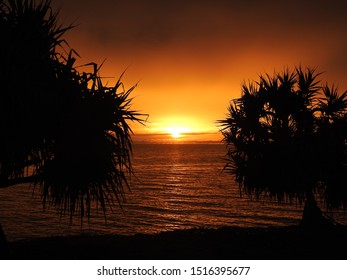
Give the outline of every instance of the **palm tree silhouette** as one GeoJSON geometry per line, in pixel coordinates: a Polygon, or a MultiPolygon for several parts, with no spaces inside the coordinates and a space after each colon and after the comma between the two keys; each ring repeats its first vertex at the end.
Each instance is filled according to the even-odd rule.
{"type": "Polygon", "coordinates": [[[77,213],[81,218],[89,216],[93,203],[98,204],[105,213],[108,207],[121,203],[124,199],[124,190],[128,185],[128,174],[132,173],[131,159],[132,147],[130,122],[144,122],[144,116],[131,109],[132,100],[129,96],[137,85],[125,90],[120,78],[113,87],[104,85],[99,72],[100,68],[95,63],[91,63],[82,68],[91,67],[93,71],[79,72],[75,64],[77,54],[61,36],[73,26],[63,27],[57,24],[57,15],[51,11],[51,2],[47,0],[38,4],[33,0],[7,0],[0,3],[0,82],[2,89],[0,95],[0,189],[22,183],[29,183],[40,187],[44,204],[53,204],[64,214],[69,214],[71,218],[77,213]]]}
{"type": "Polygon", "coordinates": [[[306,203],[302,224],[313,224],[324,223],[329,224],[316,205],[315,196],[323,193],[324,200],[328,208],[334,208],[345,207],[347,202],[346,187],[346,132],[347,92],[339,95],[335,87],[321,87],[315,69],[308,69],[304,70],[300,67],[292,71],[287,70],[273,75],[260,76],[259,82],[242,86],[242,97],[233,100],[230,104],[228,118],[220,121],[225,142],[228,146],[227,162],[225,168],[229,172],[233,174],[240,187],[246,193],[258,197],[265,195],[275,199],[280,202],[287,199],[291,202],[306,203]],[[315,223],[313,216],[320,217],[315,223]]]}

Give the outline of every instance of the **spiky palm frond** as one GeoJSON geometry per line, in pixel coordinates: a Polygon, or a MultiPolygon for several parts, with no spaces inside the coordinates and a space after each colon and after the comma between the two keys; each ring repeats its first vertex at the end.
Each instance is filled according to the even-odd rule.
{"type": "Polygon", "coordinates": [[[130,95],[136,85],[125,91],[120,78],[114,86],[105,86],[100,75],[100,68],[94,62],[86,66],[93,66],[93,71],[79,72],[75,66],[76,52],[71,49],[68,54],[61,50],[62,36],[67,29],[57,25],[56,20],[57,15],[52,13],[49,0],[37,4],[32,0],[10,0],[1,6],[0,35],[3,40],[0,46],[0,82],[3,87],[0,96],[0,128],[3,136],[0,140],[0,188],[23,182],[28,182],[41,186],[43,202],[55,205],[63,213],[68,213],[72,218],[76,212],[82,217],[88,216],[95,201],[105,213],[108,206],[113,207],[114,203],[121,203],[124,199],[124,190],[128,185],[128,174],[132,173],[131,160],[131,130],[129,122],[143,122],[143,116],[132,109],[130,95]]]}
{"type": "Polygon", "coordinates": [[[52,81],[55,77],[54,70],[56,52],[61,43],[60,38],[68,28],[57,26],[57,15],[52,13],[49,6],[51,1],[40,2],[39,4],[32,0],[11,0],[2,2],[1,9],[0,36],[1,40],[0,49],[0,59],[1,63],[0,78],[2,89],[0,96],[0,113],[2,136],[0,146],[0,154],[1,166],[0,177],[1,185],[5,185],[11,180],[15,181],[23,177],[28,167],[33,164],[38,168],[42,163],[42,142],[47,143],[51,141],[46,133],[50,117],[43,118],[42,116],[50,113],[50,106],[53,106],[55,97],[49,94],[52,90],[52,81]],[[46,134],[45,139],[42,134],[46,134]]]}
{"type": "Polygon", "coordinates": [[[347,108],[347,91],[346,91],[341,94],[338,93],[338,90],[334,85],[330,87],[327,84],[323,86],[322,90],[323,96],[319,99],[318,106],[319,110],[323,115],[323,117],[326,117],[330,119],[334,119],[339,118],[345,114],[346,114],[347,108]]]}
{"type": "Polygon", "coordinates": [[[286,198],[303,202],[307,196],[319,189],[325,193],[327,205],[334,206],[347,205],[347,187],[345,182],[346,166],[346,145],[347,141],[346,130],[346,93],[339,95],[336,88],[320,87],[318,78],[320,74],[309,68],[303,71],[301,67],[292,72],[288,70],[270,77],[270,75],[260,76],[256,88],[252,82],[250,86],[242,85],[242,96],[231,101],[226,119],[219,122],[222,126],[221,130],[225,143],[229,146],[227,157],[226,169],[235,176],[244,192],[258,196],[262,194],[275,198],[280,201],[286,198]]]}
{"type": "Polygon", "coordinates": [[[299,68],[296,68],[297,80],[298,90],[298,94],[302,100],[302,103],[307,106],[311,106],[312,104],[313,99],[315,99],[321,87],[320,86],[320,80],[318,79],[321,74],[320,72],[316,73],[316,69],[314,68],[307,68],[305,72],[301,67],[297,67],[299,68]]]}
{"type": "MultiPolygon", "coordinates": [[[[5,0],[1,8],[1,11],[3,22],[7,27],[12,29],[12,40],[16,40],[17,46],[13,45],[12,47],[19,47],[24,49],[24,54],[15,50],[14,51],[15,56],[29,54],[27,58],[32,57],[33,59],[35,52],[38,56],[53,55],[58,55],[59,53],[57,47],[59,46],[63,47],[62,44],[67,42],[62,37],[65,33],[67,31],[72,28],[72,25],[64,27],[62,25],[58,25],[57,20],[58,14],[53,12],[51,8],[51,0],[46,0],[36,3],[36,0],[5,0]],[[23,42],[28,43],[21,46],[23,42]]],[[[4,37],[5,41],[9,39],[4,37]]]]}
{"type": "Polygon", "coordinates": [[[102,210],[106,213],[106,205],[112,207],[116,201],[119,205],[125,199],[124,189],[128,187],[128,175],[132,174],[131,157],[132,151],[131,136],[132,132],[128,121],[143,122],[142,115],[131,109],[131,99],[129,95],[135,87],[133,87],[126,91],[122,89],[120,81],[113,87],[104,86],[98,73],[88,76],[88,81],[80,80],[81,76],[77,74],[76,87],[81,89],[81,97],[72,108],[64,112],[60,129],[56,132],[54,148],[54,157],[46,163],[44,167],[38,171],[39,179],[35,182],[42,186],[44,200],[53,204],[64,212],[68,211],[71,217],[78,208],[82,218],[84,214],[90,216],[91,202],[99,203],[102,210]],[[90,88],[84,88],[79,85],[93,84],[90,88]]]}

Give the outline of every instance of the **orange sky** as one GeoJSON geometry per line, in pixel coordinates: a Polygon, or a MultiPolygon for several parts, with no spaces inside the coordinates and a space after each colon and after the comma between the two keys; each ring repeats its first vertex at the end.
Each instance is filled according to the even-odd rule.
{"type": "Polygon", "coordinates": [[[300,0],[284,1],[274,1],[190,0],[186,1],[170,0],[129,0],[125,1],[103,0],[94,1],[78,0],[53,0],[54,6],[61,8],[60,21],[65,24],[76,23],[77,27],[67,33],[66,38],[72,48],[76,49],[82,58],[79,63],[94,61],[100,63],[107,58],[101,73],[106,77],[117,77],[128,67],[123,80],[127,88],[140,81],[138,87],[134,92],[134,103],[133,108],[149,114],[149,122],[146,128],[134,126],[135,133],[157,133],[177,131],[198,133],[217,132],[216,120],[224,118],[229,100],[240,95],[240,86],[243,80],[254,80],[260,74],[298,65],[315,67],[326,73],[322,77],[324,81],[333,82],[342,90],[347,89],[347,18],[345,14],[347,7],[347,1],[304,1],[300,0]]]}

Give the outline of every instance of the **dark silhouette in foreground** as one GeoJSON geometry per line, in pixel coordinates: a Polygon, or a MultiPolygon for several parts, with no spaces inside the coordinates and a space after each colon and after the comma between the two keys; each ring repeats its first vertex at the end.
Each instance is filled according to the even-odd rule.
{"type": "Polygon", "coordinates": [[[132,147],[130,122],[143,122],[143,116],[130,108],[132,99],[128,98],[135,86],[126,91],[119,79],[114,86],[105,85],[100,76],[99,67],[93,62],[81,68],[75,67],[76,54],[62,37],[72,26],[64,27],[57,25],[57,14],[53,13],[49,0],[37,3],[33,0],[8,0],[0,2],[0,82],[1,86],[0,101],[0,189],[24,183],[32,184],[40,190],[44,205],[49,204],[55,205],[61,214],[68,214],[71,218],[78,214],[82,218],[89,215],[93,204],[97,204],[98,208],[105,212],[107,208],[124,201],[124,190],[128,185],[128,175],[132,173],[131,158],[132,147]],[[92,71],[79,72],[90,67],[92,71]]]}
{"type": "Polygon", "coordinates": [[[329,227],[337,223],[322,213],[317,204],[317,198],[329,209],[344,209],[347,205],[347,92],[339,94],[335,86],[321,85],[315,70],[297,68],[292,72],[288,70],[272,75],[260,76],[259,81],[242,87],[242,96],[231,101],[227,118],[221,121],[224,140],[228,147],[226,170],[234,175],[240,187],[246,194],[257,197],[267,196],[280,202],[285,201],[300,203],[305,203],[304,213],[301,225],[307,227],[329,227]]]}
{"type": "Polygon", "coordinates": [[[89,214],[91,202],[98,202],[102,210],[106,211],[106,206],[122,200],[124,187],[128,185],[126,173],[132,173],[131,162],[131,131],[128,121],[142,122],[141,115],[130,109],[131,100],[129,96],[135,86],[125,92],[120,80],[113,86],[104,85],[99,73],[99,69],[95,63],[90,63],[88,67],[94,67],[92,72],[79,72],[75,66],[74,50],[67,53],[63,49],[68,46],[62,37],[66,30],[71,29],[58,26],[56,20],[57,15],[52,13],[49,0],[36,5],[34,0],[11,0],[3,2],[0,7],[0,34],[2,42],[0,46],[0,83],[2,88],[0,96],[0,127],[2,135],[0,145],[0,189],[22,183],[31,183],[40,187],[44,203],[53,203],[63,212],[67,211],[72,217],[77,210],[81,217],[89,214]]]}
{"type": "Polygon", "coordinates": [[[302,219],[300,223],[300,226],[302,226],[306,228],[315,228],[319,229],[324,228],[328,228],[335,225],[340,225],[328,215],[321,211],[322,210],[318,207],[317,202],[315,199],[307,199],[305,203],[302,219]]]}
{"type": "Polygon", "coordinates": [[[11,242],[11,247],[13,251],[12,259],[61,259],[65,260],[78,259],[103,260],[107,259],[112,260],[144,260],[173,259],[184,260],[188,259],[195,260],[203,259],[208,260],[244,260],[259,260],[264,259],[275,260],[327,260],[346,259],[345,253],[347,249],[347,243],[346,238],[347,230],[345,226],[315,230],[309,230],[294,226],[295,227],[263,228],[246,228],[228,227],[216,229],[196,229],[168,232],[152,235],[140,234],[132,236],[111,235],[91,236],[86,235],[78,236],[44,238],[11,242]]]}

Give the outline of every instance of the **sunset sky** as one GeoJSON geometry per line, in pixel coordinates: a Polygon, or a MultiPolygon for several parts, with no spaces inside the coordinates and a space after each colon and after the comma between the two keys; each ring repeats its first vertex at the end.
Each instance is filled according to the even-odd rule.
{"type": "Polygon", "coordinates": [[[338,86],[341,91],[347,89],[347,2],[342,0],[336,1],[310,1],[294,0],[290,1],[226,0],[125,0],[121,1],[113,0],[53,0],[53,6],[60,11],[60,22],[66,25],[73,23],[78,26],[66,34],[67,42],[81,55],[80,64],[92,61],[100,64],[106,59],[101,72],[110,83],[114,83],[123,71],[127,69],[123,81],[127,88],[138,82],[138,86],[134,92],[133,108],[149,114],[149,122],[146,127],[134,126],[135,133],[169,133],[177,137],[181,133],[209,133],[218,131],[216,120],[224,118],[230,99],[240,96],[240,86],[244,80],[253,80],[265,72],[282,71],[286,66],[292,69],[297,65],[316,67],[323,73],[322,79],[338,86]]]}

